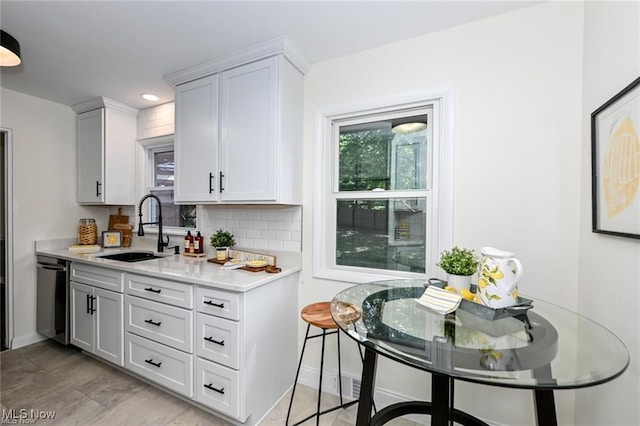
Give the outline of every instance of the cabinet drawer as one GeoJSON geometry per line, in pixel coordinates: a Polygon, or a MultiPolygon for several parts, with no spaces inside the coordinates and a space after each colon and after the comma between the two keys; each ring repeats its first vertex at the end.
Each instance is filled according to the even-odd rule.
{"type": "Polygon", "coordinates": [[[125,367],[130,370],[148,379],[158,383],[178,393],[191,397],[193,396],[193,356],[126,332],[125,341],[127,347],[125,367]]]}
{"type": "Polygon", "coordinates": [[[242,301],[240,294],[222,291],[214,289],[202,287],[196,288],[197,311],[206,313],[229,319],[236,320],[240,320],[241,305],[242,301]]]}
{"type": "Polygon", "coordinates": [[[209,361],[204,360],[200,358],[196,358],[196,362],[195,397],[198,402],[239,420],[243,422],[248,417],[250,413],[244,413],[244,409],[241,403],[240,374],[239,372],[209,361]]]}
{"type": "Polygon", "coordinates": [[[166,305],[132,296],[126,295],[125,300],[125,330],[186,352],[193,353],[193,313],[184,309],[166,305]]]}
{"type": "Polygon", "coordinates": [[[127,294],[131,294],[136,296],[189,309],[193,309],[193,285],[133,274],[125,274],[125,286],[127,294]]]}
{"type": "Polygon", "coordinates": [[[235,369],[239,369],[239,350],[240,346],[239,341],[239,327],[240,323],[217,317],[200,313],[196,313],[196,354],[199,356],[235,369]]]}
{"type": "Polygon", "coordinates": [[[124,291],[124,273],[116,270],[79,263],[73,262],[71,266],[71,281],[74,281],[109,290],[121,293],[124,291]]]}

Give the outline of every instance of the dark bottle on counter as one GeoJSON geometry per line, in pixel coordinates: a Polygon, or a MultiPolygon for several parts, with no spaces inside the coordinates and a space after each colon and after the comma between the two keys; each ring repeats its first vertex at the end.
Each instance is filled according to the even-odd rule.
{"type": "Polygon", "coordinates": [[[198,233],[193,239],[193,252],[197,254],[203,253],[202,252],[202,245],[203,239],[201,234],[200,236],[200,231],[198,231],[198,233]]]}
{"type": "Polygon", "coordinates": [[[194,237],[192,236],[190,231],[188,231],[186,237],[185,235],[184,252],[187,253],[191,253],[194,242],[194,237]]]}

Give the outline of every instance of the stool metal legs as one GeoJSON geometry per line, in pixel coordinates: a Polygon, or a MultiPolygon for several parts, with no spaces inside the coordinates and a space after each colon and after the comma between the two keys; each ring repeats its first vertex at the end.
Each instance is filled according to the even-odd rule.
{"type": "Polygon", "coordinates": [[[291,426],[299,425],[313,417],[316,417],[316,425],[319,425],[320,420],[320,416],[327,413],[338,409],[347,407],[357,403],[357,400],[351,401],[345,404],[343,401],[342,388],[341,366],[340,345],[339,331],[337,330],[328,333],[326,329],[322,328],[322,334],[318,334],[310,337],[309,334],[311,324],[308,324],[301,354],[292,391],[289,407],[285,424],[288,426],[294,397],[300,370],[306,346],[307,340],[318,337],[322,337],[322,347],[320,367],[320,373],[318,391],[317,411],[291,426]],[[321,411],[321,400],[324,359],[325,337],[331,334],[337,334],[338,356],[338,379],[340,398],[340,405],[323,411],[321,411]]]}

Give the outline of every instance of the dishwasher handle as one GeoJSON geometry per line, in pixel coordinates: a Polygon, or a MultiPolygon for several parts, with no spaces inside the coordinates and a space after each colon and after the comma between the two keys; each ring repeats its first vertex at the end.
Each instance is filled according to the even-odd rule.
{"type": "Polygon", "coordinates": [[[47,264],[37,263],[37,268],[46,270],[59,271],[65,271],[68,269],[64,266],[60,265],[47,264]]]}

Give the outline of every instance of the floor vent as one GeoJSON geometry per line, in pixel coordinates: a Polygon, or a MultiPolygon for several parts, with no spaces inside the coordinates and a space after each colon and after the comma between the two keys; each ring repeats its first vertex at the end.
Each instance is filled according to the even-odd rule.
{"type": "Polygon", "coordinates": [[[360,392],[361,388],[361,381],[357,379],[353,378],[355,379],[352,379],[352,395],[351,395],[353,399],[359,399],[360,392]]]}

